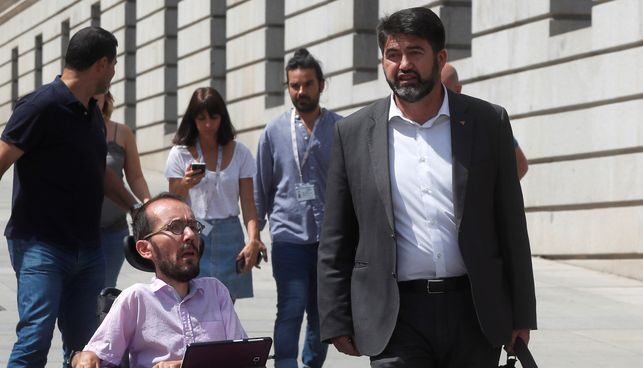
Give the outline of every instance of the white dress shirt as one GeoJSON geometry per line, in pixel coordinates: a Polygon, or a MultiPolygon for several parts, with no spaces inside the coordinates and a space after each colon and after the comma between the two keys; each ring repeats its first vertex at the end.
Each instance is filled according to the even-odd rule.
{"type": "Polygon", "coordinates": [[[407,119],[398,108],[392,95],[389,113],[389,151],[391,186],[397,248],[397,272],[399,281],[418,279],[430,279],[459,276],[467,273],[458,245],[454,211],[451,137],[448,95],[445,88],[443,102],[436,116],[421,124],[407,119]]]}

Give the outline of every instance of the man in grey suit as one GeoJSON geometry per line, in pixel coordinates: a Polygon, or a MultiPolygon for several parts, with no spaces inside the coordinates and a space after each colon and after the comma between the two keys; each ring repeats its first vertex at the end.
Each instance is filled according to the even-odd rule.
{"type": "Polygon", "coordinates": [[[436,14],[426,8],[413,8],[399,11],[381,20],[377,29],[383,69],[393,94],[358,111],[337,124],[327,180],[327,199],[318,259],[318,298],[322,340],[332,342],[338,350],[346,354],[371,356],[371,367],[497,367],[502,344],[511,350],[517,336],[528,343],[530,330],[536,328],[535,294],[529,244],[508,116],[485,101],[448,91],[440,82],[440,72],[447,59],[444,27],[436,14]]]}

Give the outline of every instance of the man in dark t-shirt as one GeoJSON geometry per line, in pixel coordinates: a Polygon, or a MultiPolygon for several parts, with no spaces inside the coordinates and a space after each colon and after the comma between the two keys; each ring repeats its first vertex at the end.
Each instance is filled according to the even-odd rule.
{"type": "Polygon", "coordinates": [[[8,362],[9,367],[45,367],[56,319],[62,335],[65,358],[86,344],[96,327],[96,300],[103,283],[105,265],[99,241],[99,225],[103,196],[107,195],[123,208],[129,208],[136,202],[111,170],[105,170],[106,147],[104,122],[92,96],[106,92],[114,75],[117,41],[111,33],[97,27],[87,27],[75,34],[69,42],[62,75],[23,98],[18,102],[0,139],[0,178],[15,162],[11,217],[5,230],[12,264],[17,277],[19,322],[17,328],[17,339],[8,362]]]}

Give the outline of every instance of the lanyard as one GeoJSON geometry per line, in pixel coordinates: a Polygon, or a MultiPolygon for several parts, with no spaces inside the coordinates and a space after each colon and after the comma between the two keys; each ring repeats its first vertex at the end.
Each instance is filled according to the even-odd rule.
{"type": "MultiPolygon", "coordinates": [[[[316,129],[319,124],[315,123],[312,130],[311,135],[302,160],[300,164],[298,149],[296,130],[295,119],[295,110],[294,107],[291,111],[290,123],[291,135],[293,154],[296,164],[298,171],[300,182],[303,182],[303,178],[302,169],[310,155],[310,152],[313,145],[312,143],[314,135],[316,129]]],[[[318,119],[319,121],[322,115],[318,119]]]]}
{"type": "MultiPolygon", "coordinates": [[[[222,155],[223,157],[222,149],[223,149],[221,145],[217,144],[217,162],[215,171],[215,175],[217,179],[215,182],[216,187],[218,183],[218,179],[220,175],[222,162],[222,155]]],[[[196,146],[197,152],[199,156],[198,160],[205,163],[204,157],[201,146],[200,147],[200,143],[197,139],[196,146]]],[[[206,170],[206,176],[203,178],[206,179],[207,177],[207,168],[206,170]]]]}
{"type": "MultiPolygon", "coordinates": [[[[208,201],[210,189],[207,183],[208,177],[207,168],[206,168],[204,177],[202,181],[203,185],[203,192],[200,201],[203,208],[204,214],[203,212],[204,220],[208,215],[208,201]]],[[[215,174],[215,178],[214,187],[216,191],[218,185],[222,162],[222,146],[217,144],[217,162],[215,174]]],[[[201,146],[199,141],[197,140],[196,144],[196,148],[199,156],[197,161],[205,163],[204,157],[201,146]]],[[[211,229],[206,232],[209,233],[211,229]]]]}

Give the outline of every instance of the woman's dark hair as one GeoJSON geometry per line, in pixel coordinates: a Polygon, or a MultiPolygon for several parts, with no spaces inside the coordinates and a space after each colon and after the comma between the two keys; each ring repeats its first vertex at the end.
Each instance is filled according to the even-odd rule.
{"type": "Polygon", "coordinates": [[[427,40],[435,53],[445,48],[445,30],[440,18],[430,9],[419,7],[401,10],[381,19],[377,27],[378,41],[381,52],[383,52],[388,37],[392,35],[401,34],[413,35],[427,40]]]}
{"type": "Polygon", "coordinates": [[[82,71],[86,70],[90,67],[97,61],[103,57],[107,57],[110,64],[116,56],[116,49],[118,44],[117,40],[113,34],[99,27],[86,27],[74,34],[70,40],[65,55],[65,67],[71,69],[78,71],[82,71]]]}
{"type": "Polygon", "coordinates": [[[309,52],[306,48],[301,48],[296,50],[292,58],[288,61],[285,69],[286,71],[286,78],[288,78],[288,71],[299,69],[314,69],[316,74],[317,79],[320,83],[325,81],[320,64],[309,52]]]}
{"type": "Polygon", "coordinates": [[[192,95],[188,106],[182,118],[177,131],[173,139],[173,144],[178,145],[195,146],[199,134],[197,129],[195,120],[198,115],[203,112],[207,112],[210,116],[220,115],[221,119],[220,125],[217,134],[217,144],[224,145],[233,140],[237,134],[232,124],[224,101],[221,95],[212,87],[202,87],[196,89],[192,95]]]}

